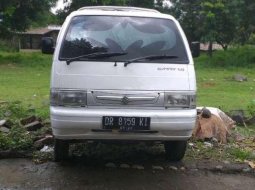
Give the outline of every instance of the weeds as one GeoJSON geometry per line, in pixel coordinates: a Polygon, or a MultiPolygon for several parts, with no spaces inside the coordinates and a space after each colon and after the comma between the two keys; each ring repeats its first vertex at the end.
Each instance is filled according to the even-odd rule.
{"type": "Polygon", "coordinates": [[[35,114],[35,110],[33,109],[26,109],[22,104],[20,101],[15,101],[13,102],[9,102],[1,103],[0,106],[0,118],[4,118],[9,119],[13,122],[15,122],[17,123],[20,118],[24,118],[29,116],[35,114]]]}
{"type": "Polygon", "coordinates": [[[254,100],[250,102],[250,103],[247,107],[247,111],[249,112],[250,116],[255,116],[255,98],[254,100]]]}
{"type": "MultiPolygon", "coordinates": [[[[49,118],[49,108],[48,99],[49,99],[51,56],[46,56],[39,53],[20,53],[0,52],[0,67],[1,71],[0,80],[0,101],[10,101],[7,103],[0,103],[0,119],[8,119],[13,122],[13,126],[9,134],[0,133],[0,150],[8,150],[6,149],[21,150],[32,149],[33,134],[28,134],[19,124],[19,119],[32,115],[36,115],[45,118],[49,118]]],[[[222,107],[226,111],[237,108],[240,109],[248,107],[249,114],[254,116],[255,108],[254,98],[254,81],[255,69],[250,69],[255,67],[255,59],[254,48],[249,46],[230,49],[227,51],[217,51],[212,58],[203,55],[195,61],[198,85],[198,99],[199,105],[204,106],[222,107]],[[231,77],[238,72],[247,76],[249,81],[242,83],[231,81],[231,77]]],[[[227,146],[205,147],[203,143],[194,141],[195,147],[189,147],[186,155],[186,159],[216,159],[223,160],[228,159],[233,160],[238,159],[242,160],[249,159],[253,159],[251,149],[247,149],[241,146],[235,147],[235,142],[231,143],[227,146]]],[[[96,148],[101,151],[95,152],[95,147],[89,146],[85,146],[83,154],[99,157],[111,155],[115,157],[128,153],[131,148],[127,147],[119,151],[118,147],[112,146],[109,151],[108,146],[98,145],[96,148]]],[[[237,128],[239,132],[250,136],[254,135],[254,128],[237,128]]],[[[162,152],[162,147],[154,149],[145,149],[143,156],[141,155],[141,159],[147,156],[148,152],[162,152]]],[[[133,155],[140,154],[140,145],[137,149],[133,150],[133,155]]],[[[42,157],[42,153],[36,152],[34,158],[42,157]]],[[[45,159],[53,155],[48,154],[45,157],[45,159]]],[[[42,129],[42,131],[37,131],[44,133],[46,129],[42,129]]]]}
{"type": "Polygon", "coordinates": [[[33,141],[30,135],[27,134],[25,129],[19,126],[15,126],[11,128],[9,133],[7,134],[0,133],[0,150],[31,150],[31,149],[33,146],[33,141]]]}
{"type": "Polygon", "coordinates": [[[0,133],[0,150],[30,150],[33,145],[32,135],[28,134],[27,132],[19,123],[20,119],[34,114],[34,111],[24,108],[24,106],[18,101],[15,102],[3,103],[0,104],[0,119],[4,119],[9,121],[10,123],[10,129],[9,133],[5,134],[6,133],[0,133]]]}

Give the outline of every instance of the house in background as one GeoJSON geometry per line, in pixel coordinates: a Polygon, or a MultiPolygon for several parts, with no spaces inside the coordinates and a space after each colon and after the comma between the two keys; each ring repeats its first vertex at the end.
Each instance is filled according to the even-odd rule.
{"type": "Polygon", "coordinates": [[[19,33],[20,43],[20,49],[32,49],[36,50],[37,49],[41,49],[41,41],[42,37],[53,37],[54,41],[56,41],[61,26],[55,26],[51,25],[43,28],[38,28],[27,30],[29,31],[19,33]]]}

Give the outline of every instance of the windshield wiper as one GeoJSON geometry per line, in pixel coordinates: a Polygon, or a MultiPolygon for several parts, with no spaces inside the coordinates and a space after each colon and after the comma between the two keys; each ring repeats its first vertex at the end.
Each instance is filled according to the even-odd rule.
{"type": "Polygon", "coordinates": [[[117,56],[125,55],[128,53],[124,52],[97,52],[95,53],[87,54],[76,57],[70,58],[67,60],[66,61],[67,65],[70,65],[71,62],[76,61],[82,60],[84,58],[103,58],[117,56]]]}
{"type": "Polygon", "coordinates": [[[165,59],[169,59],[178,58],[178,56],[172,55],[149,55],[149,56],[134,58],[135,59],[131,59],[125,62],[124,64],[125,68],[128,64],[136,62],[142,60],[147,60],[145,59],[150,60],[165,59]]]}

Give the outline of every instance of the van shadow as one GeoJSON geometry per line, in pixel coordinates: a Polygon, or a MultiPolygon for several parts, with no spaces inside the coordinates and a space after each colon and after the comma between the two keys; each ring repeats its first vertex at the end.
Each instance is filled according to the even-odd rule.
{"type": "Polygon", "coordinates": [[[76,165],[76,164],[85,166],[96,167],[106,167],[108,163],[109,167],[119,167],[122,163],[130,166],[135,165],[141,165],[145,167],[147,166],[151,167],[153,165],[165,165],[168,163],[165,158],[165,153],[163,145],[158,143],[154,144],[142,143],[135,143],[130,143],[126,144],[122,143],[115,144],[109,143],[88,143],[72,144],[70,147],[70,156],[68,160],[64,163],[68,165],[76,165]]]}

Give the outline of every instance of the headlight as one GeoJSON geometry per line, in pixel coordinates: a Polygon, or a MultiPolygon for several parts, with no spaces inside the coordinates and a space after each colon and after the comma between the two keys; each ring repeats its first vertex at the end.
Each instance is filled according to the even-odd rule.
{"type": "Polygon", "coordinates": [[[67,90],[59,90],[53,89],[52,91],[51,89],[50,102],[52,106],[57,106],[74,107],[82,107],[86,106],[86,91],[67,90]]]}
{"type": "Polygon", "coordinates": [[[196,96],[194,95],[189,95],[175,94],[165,93],[165,107],[176,108],[174,107],[191,108],[196,108],[196,96]]]}

